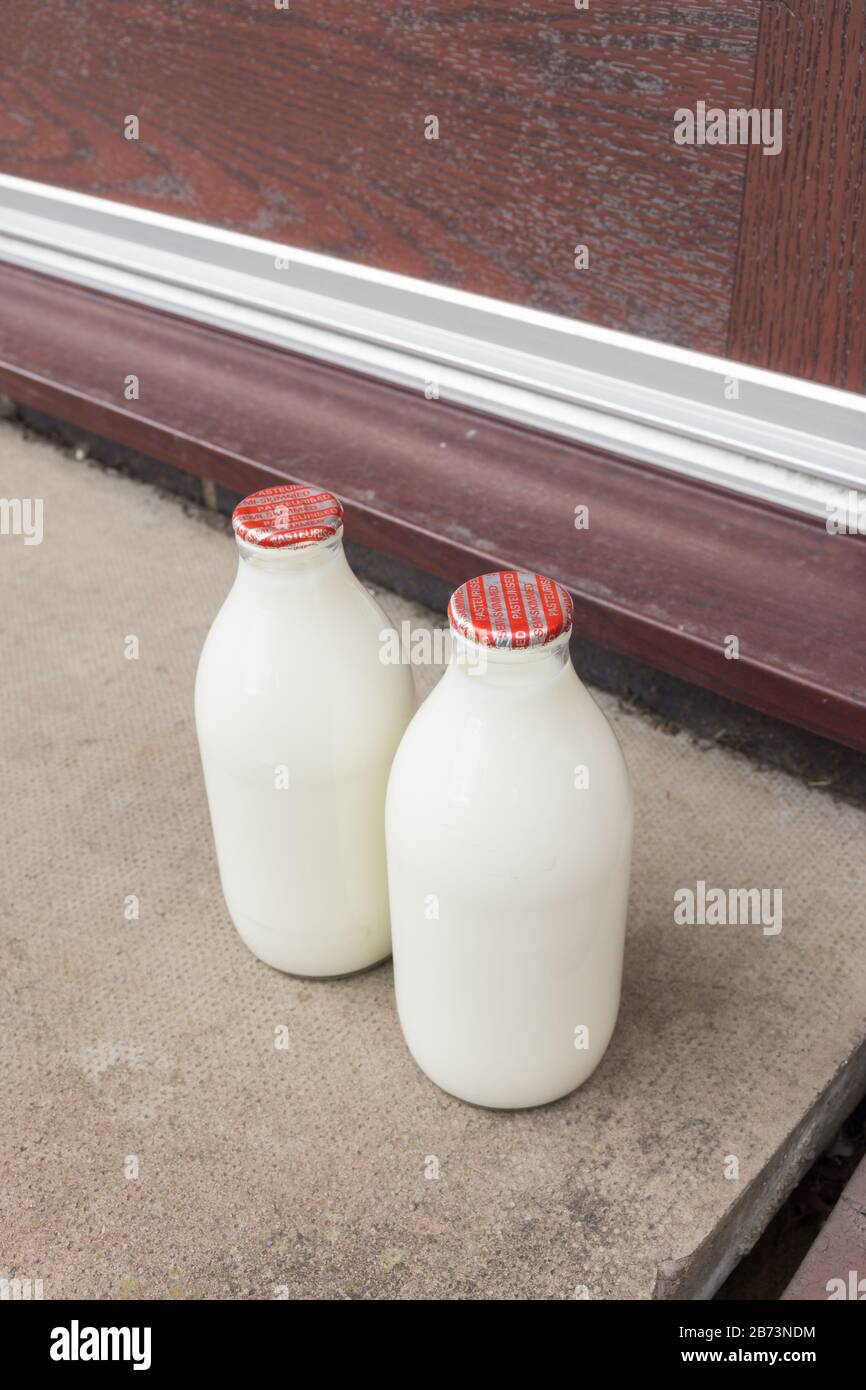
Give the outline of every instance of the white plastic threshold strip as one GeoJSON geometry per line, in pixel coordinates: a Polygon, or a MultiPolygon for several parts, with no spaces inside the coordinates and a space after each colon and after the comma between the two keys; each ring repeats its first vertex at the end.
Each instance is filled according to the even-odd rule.
{"type": "Polygon", "coordinates": [[[0,258],[427,392],[449,400],[819,516],[848,503],[851,490],[866,493],[866,397],[813,383],[237,233],[26,180],[0,174],[0,258]]]}

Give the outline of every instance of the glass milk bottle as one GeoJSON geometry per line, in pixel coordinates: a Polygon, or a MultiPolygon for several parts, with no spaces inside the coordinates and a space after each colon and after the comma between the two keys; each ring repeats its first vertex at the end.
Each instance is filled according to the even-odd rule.
{"type": "Polygon", "coordinates": [[[607,1048],[618,1014],[631,855],[632,801],[628,773],[617,738],[572,667],[568,646],[573,604],[566,591],[550,579],[531,573],[504,570],[474,579],[456,591],[450,602],[451,661],[441,681],[416,714],[397,751],[389,781],[386,822],[396,996],[404,1037],[418,1065],[438,1086],[464,1100],[488,1107],[531,1107],[561,1098],[589,1077],[607,1048]]]}
{"type": "Polygon", "coordinates": [[[380,635],[388,620],[350,569],[342,547],[342,506],[332,494],[311,487],[277,486],[252,494],[236,507],[232,520],[239,552],[237,577],[208,634],[199,663],[195,695],[196,721],[222,887],[229,914],[246,945],[266,964],[302,976],[340,976],[385,960],[390,950],[384,831],[384,800],[391,759],[415,707],[410,667],[382,663],[380,635]]]}

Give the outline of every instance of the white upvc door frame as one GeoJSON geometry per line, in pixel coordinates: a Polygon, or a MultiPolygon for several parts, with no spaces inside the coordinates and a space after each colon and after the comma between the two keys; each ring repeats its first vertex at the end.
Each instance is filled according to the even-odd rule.
{"type": "Polygon", "coordinates": [[[210,226],[0,173],[0,259],[221,327],[553,433],[816,516],[850,505],[851,491],[866,495],[866,397],[565,318],[210,226]]]}

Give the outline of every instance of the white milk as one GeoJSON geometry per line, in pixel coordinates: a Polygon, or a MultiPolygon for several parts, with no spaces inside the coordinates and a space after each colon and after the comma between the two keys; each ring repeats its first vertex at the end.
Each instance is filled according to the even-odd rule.
{"type": "Polygon", "coordinates": [[[240,553],[236,580],[208,635],[199,664],[195,697],[196,721],[224,898],[240,937],[259,958],[278,969],[306,976],[333,976],[358,971],[386,958],[390,950],[383,816],[387,778],[393,754],[415,707],[410,668],[380,662],[380,631],[389,625],[383,612],[350,570],[342,548],[342,513],[336,498],[311,488],[281,488],[245,499],[233,518],[240,553]]]}
{"type": "Polygon", "coordinates": [[[455,645],[448,670],[407,729],[394,761],[388,789],[386,823],[396,995],[404,1036],[417,1063],[438,1086],[465,1100],[489,1107],[528,1107],[556,1100],[582,1083],[600,1062],[613,1032],[619,1005],[631,852],[632,804],[628,772],[615,734],[575,673],[567,650],[572,601],[550,580],[511,571],[484,577],[457,591],[449,609],[455,645]]]}

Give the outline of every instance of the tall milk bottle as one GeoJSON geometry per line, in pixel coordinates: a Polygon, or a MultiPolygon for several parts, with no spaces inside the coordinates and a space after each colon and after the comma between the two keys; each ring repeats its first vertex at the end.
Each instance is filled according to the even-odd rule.
{"type": "Polygon", "coordinates": [[[229,914],[246,945],[266,964],[302,976],[338,976],[361,970],[388,957],[390,944],[384,828],[384,801],[391,760],[415,706],[410,667],[382,663],[380,634],[388,620],[351,570],[343,552],[343,510],[334,495],[308,486],[277,486],[252,494],[236,507],[232,521],[239,553],[236,580],[208,634],[199,663],[195,694],[196,721],[222,887],[229,914]]]}
{"type": "Polygon", "coordinates": [[[572,600],[560,585],[538,574],[504,570],[474,579],[457,590],[450,601],[451,659],[442,680],[416,714],[397,751],[388,787],[386,822],[396,996],[404,1037],[418,1065],[439,1087],[464,1100],[488,1107],[531,1107],[561,1098],[588,1078],[607,1049],[619,1008],[632,839],[632,802],[629,777],[620,746],[606,719],[577,676],[569,656],[572,600]]]}

